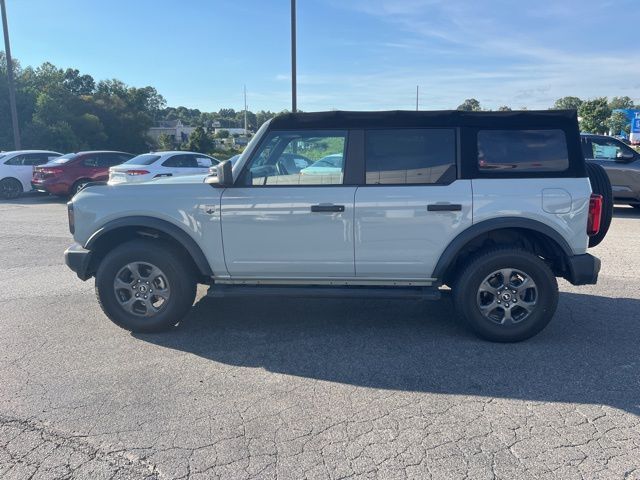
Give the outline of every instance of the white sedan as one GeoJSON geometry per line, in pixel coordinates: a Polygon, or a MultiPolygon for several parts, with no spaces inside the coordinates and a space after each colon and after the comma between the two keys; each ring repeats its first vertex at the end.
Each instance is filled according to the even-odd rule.
{"type": "Polygon", "coordinates": [[[16,198],[24,191],[29,191],[32,189],[31,184],[34,166],[41,165],[49,162],[49,161],[62,155],[56,152],[41,150],[22,150],[18,151],[0,152],[0,197],[7,199],[16,198]]]}
{"type": "Polygon", "coordinates": [[[119,165],[109,168],[109,184],[130,183],[137,183],[151,180],[157,178],[196,174],[202,173],[207,174],[210,167],[219,163],[217,159],[200,153],[180,151],[169,151],[165,152],[155,152],[139,155],[119,165]]]}

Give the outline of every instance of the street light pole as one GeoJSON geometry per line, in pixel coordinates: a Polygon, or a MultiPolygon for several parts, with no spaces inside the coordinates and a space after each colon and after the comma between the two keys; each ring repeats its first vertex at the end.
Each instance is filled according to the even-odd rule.
{"type": "Polygon", "coordinates": [[[14,145],[16,150],[21,149],[20,135],[17,114],[15,95],[15,87],[13,75],[13,67],[9,39],[5,0],[0,0],[0,5],[2,17],[2,21],[4,36],[5,51],[7,67],[7,76],[9,95],[9,100],[12,120],[14,139],[14,145]]]}
{"type": "Polygon", "coordinates": [[[296,60],[296,0],[291,0],[291,58],[292,80],[292,112],[296,113],[297,109],[297,81],[296,77],[297,73],[296,60]]]}

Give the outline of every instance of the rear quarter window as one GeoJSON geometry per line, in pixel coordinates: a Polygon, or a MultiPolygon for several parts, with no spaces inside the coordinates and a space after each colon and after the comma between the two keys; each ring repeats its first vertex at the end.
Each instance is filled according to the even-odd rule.
{"type": "Polygon", "coordinates": [[[565,132],[561,130],[479,130],[477,138],[478,156],[478,168],[480,172],[498,174],[537,172],[563,172],[569,168],[569,157],[565,132]]]}

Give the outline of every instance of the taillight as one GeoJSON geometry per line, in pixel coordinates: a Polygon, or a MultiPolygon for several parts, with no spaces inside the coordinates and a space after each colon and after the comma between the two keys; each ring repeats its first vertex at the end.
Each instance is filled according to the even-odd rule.
{"type": "Polygon", "coordinates": [[[589,205],[588,217],[587,230],[587,234],[590,236],[596,235],[600,229],[602,214],[603,203],[603,199],[602,195],[596,194],[591,194],[589,205]]]}
{"type": "Polygon", "coordinates": [[[149,171],[145,170],[127,170],[125,174],[135,176],[140,175],[145,175],[150,173],[149,171]]]}
{"type": "Polygon", "coordinates": [[[72,201],[67,203],[68,215],[68,220],[70,233],[73,235],[75,232],[75,218],[73,205],[72,201]]]}
{"type": "Polygon", "coordinates": [[[43,175],[47,176],[51,176],[55,175],[62,174],[64,170],[61,168],[54,168],[48,167],[46,168],[41,168],[40,170],[43,175]]]}

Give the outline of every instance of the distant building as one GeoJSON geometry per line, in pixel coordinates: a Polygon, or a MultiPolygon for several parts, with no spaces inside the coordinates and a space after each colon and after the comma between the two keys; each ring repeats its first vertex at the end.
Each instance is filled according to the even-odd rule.
{"type": "Polygon", "coordinates": [[[150,128],[148,134],[156,143],[160,136],[164,134],[169,136],[172,140],[174,144],[179,144],[188,140],[189,135],[197,128],[195,127],[185,125],[179,120],[164,120],[156,123],[156,126],[150,128]]]}
{"type": "Polygon", "coordinates": [[[246,147],[249,142],[250,138],[245,136],[241,136],[237,137],[233,137],[233,145],[235,146],[239,146],[246,147]]]}
{"type": "Polygon", "coordinates": [[[233,128],[215,127],[214,129],[214,133],[216,134],[221,131],[228,131],[230,135],[230,136],[239,135],[245,135],[245,132],[246,133],[244,128],[233,128]]]}

